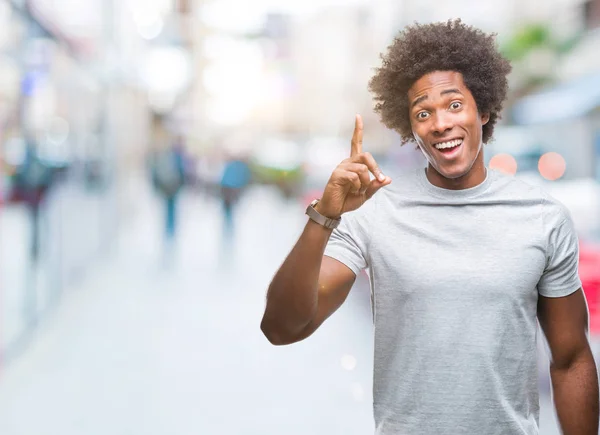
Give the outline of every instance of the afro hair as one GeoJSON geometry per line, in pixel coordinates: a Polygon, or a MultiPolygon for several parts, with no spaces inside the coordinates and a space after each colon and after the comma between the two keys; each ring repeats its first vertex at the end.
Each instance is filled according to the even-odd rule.
{"type": "Polygon", "coordinates": [[[400,134],[403,144],[414,141],[409,115],[408,91],[413,84],[426,74],[436,71],[455,71],[461,73],[465,84],[472,94],[480,114],[489,113],[489,122],[483,126],[482,140],[485,144],[492,138],[495,124],[499,118],[508,88],[507,77],[511,70],[510,62],[498,51],[495,41],[495,34],[487,34],[456,19],[441,23],[415,24],[407,27],[396,37],[386,53],[381,55],[382,63],[381,67],[375,69],[375,73],[369,83],[369,89],[373,94],[375,102],[375,112],[379,114],[384,125],[400,134]]]}

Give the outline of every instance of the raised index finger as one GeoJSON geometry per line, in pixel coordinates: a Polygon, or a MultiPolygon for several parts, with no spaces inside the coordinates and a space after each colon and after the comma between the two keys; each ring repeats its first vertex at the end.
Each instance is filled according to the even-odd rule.
{"type": "Polygon", "coordinates": [[[357,114],[355,118],[355,126],[353,135],[351,143],[351,153],[350,157],[353,157],[361,153],[362,153],[363,129],[363,124],[361,116],[357,114]]]}

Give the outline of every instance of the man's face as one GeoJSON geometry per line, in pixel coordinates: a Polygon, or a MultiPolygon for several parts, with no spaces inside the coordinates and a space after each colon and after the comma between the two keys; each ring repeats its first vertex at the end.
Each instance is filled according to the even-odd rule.
{"type": "Polygon", "coordinates": [[[437,71],[425,75],[415,82],[408,92],[410,120],[413,134],[419,147],[435,171],[448,182],[468,175],[478,161],[477,167],[483,171],[482,138],[482,128],[489,120],[488,114],[479,115],[474,97],[464,83],[461,73],[450,71],[437,71]]]}

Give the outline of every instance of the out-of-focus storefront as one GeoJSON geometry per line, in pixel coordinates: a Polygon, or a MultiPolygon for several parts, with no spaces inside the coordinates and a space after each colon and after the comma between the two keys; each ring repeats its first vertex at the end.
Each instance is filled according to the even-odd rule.
{"type": "MultiPolygon", "coordinates": [[[[19,349],[31,332],[60,301],[63,293],[76,283],[95,262],[112,249],[118,224],[127,213],[132,191],[129,176],[132,167],[140,167],[143,160],[142,146],[147,139],[142,133],[147,121],[147,98],[124,78],[125,72],[105,67],[113,43],[107,42],[105,21],[113,22],[113,11],[108,16],[102,2],[95,2],[96,8],[88,3],[78,11],[71,8],[71,2],[61,2],[61,7],[54,7],[55,2],[37,0],[28,2],[0,1],[0,137],[2,155],[2,206],[0,213],[0,354],[9,360],[19,349]]],[[[112,65],[120,65],[117,58],[112,65]]]]}

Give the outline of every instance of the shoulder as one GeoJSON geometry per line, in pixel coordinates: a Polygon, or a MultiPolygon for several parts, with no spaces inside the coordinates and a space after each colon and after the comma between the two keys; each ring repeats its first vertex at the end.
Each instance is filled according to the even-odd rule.
{"type": "Polygon", "coordinates": [[[497,176],[501,183],[505,183],[505,188],[510,190],[511,195],[518,198],[529,200],[539,205],[539,209],[544,225],[548,230],[562,225],[566,221],[571,224],[572,217],[570,212],[566,205],[550,193],[543,184],[538,182],[504,174],[497,172],[497,176]]]}
{"type": "Polygon", "coordinates": [[[568,208],[560,201],[547,192],[543,190],[544,196],[542,202],[542,216],[545,230],[547,234],[551,234],[556,231],[566,234],[572,233],[573,235],[576,234],[575,225],[571,214],[568,208]]]}
{"type": "Polygon", "coordinates": [[[489,173],[492,178],[492,184],[494,192],[500,192],[507,193],[512,197],[533,200],[542,201],[546,194],[541,186],[532,180],[528,180],[518,176],[510,175],[494,169],[488,169],[489,173]]]}
{"type": "Polygon", "coordinates": [[[544,213],[555,213],[564,214],[569,212],[566,206],[556,198],[550,194],[543,184],[532,179],[505,174],[496,170],[490,169],[494,181],[493,182],[496,191],[503,191],[510,194],[512,197],[517,198],[535,201],[541,205],[544,213]]]}

